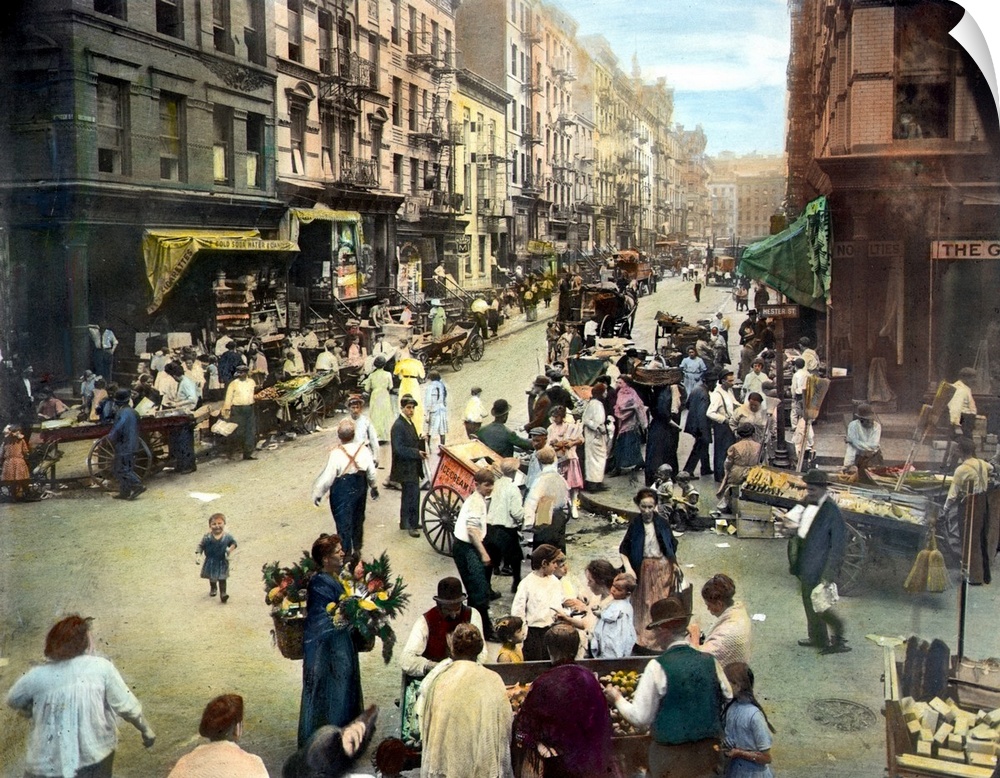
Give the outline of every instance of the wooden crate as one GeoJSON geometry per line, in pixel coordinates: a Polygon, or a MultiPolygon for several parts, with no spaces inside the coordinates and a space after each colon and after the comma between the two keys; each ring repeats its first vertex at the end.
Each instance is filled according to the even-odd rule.
{"type": "Polygon", "coordinates": [[[736,518],[737,537],[744,538],[772,538],[779,537],[776,531],[773,515],[774,508],[770,505],[750,501],[743,499],[734,499],[733,511],[736,518]]]}

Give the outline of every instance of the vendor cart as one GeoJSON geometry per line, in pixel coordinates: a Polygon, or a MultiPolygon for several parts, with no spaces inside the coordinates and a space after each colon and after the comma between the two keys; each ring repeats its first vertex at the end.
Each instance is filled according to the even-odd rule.
{"type": "MultiPolygon", "coordinates": [[[[56,464],[61,457],[60,445],[73,442],[93,440],[87,459],[88,473],[95,483],[108,485],[114,482],[112,467],[115,453],[113,444],[106,438],[113,424],[77,423],[56,423],[46,422],[32,431],[40,441],[35,447],[41,450],[36,455],[39,463],[32,471],[47,473],[50,486],[57,482],[56,464]]],[[[135,473],[142,481],[152,472],[157,462],[166,459],[169,435],[176,429],[196,422],[190,414],[173,411],[163,411],[153,415],[139,417],[139,448],[135,457],[135,473]]]]}
{"type": "MultiPolygon", "coordinates": [[[[435,340],[428,332],[414,338],[410,346],[410,351],[413,356],[421,361],[426,368],[439,364],[447,363],[456,371],[461,370],[466,356],[467,342],[474,330],[453,326],[440,338],[435,340]]],[[[479,338],[480,346],[476,352],[477,356],[474,361],[481,359],[483,354],[481,339],[476,333],[475,337],[479,338]]]]}
{"type": "Polygon", "coordinates": [[[431,487],[424,499],[421,509],[421,520],[424,533],[433,548],[440,554],[451,555],[456,521],[463,502],[474,490],[473,474],[482,467],[489,467],[500,477],[499,463],[502,458],[479,440],[471,440],[464,443],[439,447],[440,458],[431,483],[431,487]]]}
{"type": "MultiPolygon", "coordinates": [[[[837,585],[842,594],[858,593],[864,570],[878,568],[887,557],[900,557],[910,563],[927,542],[927,535],[932,525],[936,526],[938,505],[926,496],[833,483],[828,490],[840,508],[849,532],[847,549],[837,585]]],[[[758,492],[757,479],[751,474],[740,490],[738,510],[753,512],[748,503],[774,507],[783,510],[793,507],[804,494],[804,486],[796,474],[761,466],[759,471],[775,474],[776,479],[785,479],[789,485],[783,489],[776,488],[767,493],[758,492]]],[[[938,527],[936,533],[941,546],[945,543],[938,527]]]]}
{"type": "Polygon", "coordinates": [[[342,391],[342,386],[339,371],[330,370],[311,375],[299,376],[259,391],[255,396],[256,401],[274,401],[278,405],[280,419],[284,422],[311,432],[322,426],[323,419],[337,407],[342,391]]]}
{"type": "Polygon", "coordinates": [[[603,284],[583,286],[580,290],[568,292],[566,305],[560,304],[560,316],[566,316],[559,320],[560,325],[579,327],[586,321],[597,318],[599,337],[630,337],[632,330],[638,304],[633,296],[620,292],[612,282],[603,284]]]}
{"type": "MultiPolygon", "coordinates": [[[[635,775],[646,766],[650,739],[648,734],[639,733],[619,721],[617,716],[613,714],[612,758],[614,765],[609,775],[635,775]]],[[[400,736],[402,743],[397,745],[396,752],[405,752],[405,769],[417,769],[420,763],[420,746],[410,729],[413,722],[411,711],[422,680],[403,673],[400,700],[400,736]]],[[[484,665],[500,676],[506,686],[515,713],[530,684],[553,666],[548,662],[528,662],[484,665]]],[[[628,657],[617,659],[578,659],[577,664],[593,672],[601,679],[616,673],[628,673],[636,681],[650,661],[648,657],[628,657]]],[[[511,746],[515,775],[521,776],[522,750],[514,741],[511,746]]],[[[376,768],[383,769],[376,754],[376,768]]]]}

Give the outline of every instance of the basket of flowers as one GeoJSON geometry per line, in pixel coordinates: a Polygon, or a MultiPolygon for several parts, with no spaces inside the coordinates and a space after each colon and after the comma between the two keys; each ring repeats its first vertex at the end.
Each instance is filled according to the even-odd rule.
{"type": "Polygon", "coordinates": [[[352,570],[345,570],[342,576],[345,593],[339,601],[328,604],[327,610],[334,626],[339,629],[350,629],[353,642],[359,651],[373,651],[376,637],[382,640],[382,659],[388,665],[397,639],[390,622],[404,610],[410,598],[405,584],[400,576],[393,577],[388,556],[384,551],[379,557],[369,562],[361,562],[352,570]]]}
{"type": "Polygon", "coordinates": [[[271,615],[274,626],[272,637],[283,657],[295,660],[303,658],[303,643],[306,609],[307,588],[309,579],[318,567],[307,552],[304,552],[299,562],[291,566],[283,566],[278,562],[267,563],[261,568],[266,595],[265,601],[271,608],[271,615]]]}

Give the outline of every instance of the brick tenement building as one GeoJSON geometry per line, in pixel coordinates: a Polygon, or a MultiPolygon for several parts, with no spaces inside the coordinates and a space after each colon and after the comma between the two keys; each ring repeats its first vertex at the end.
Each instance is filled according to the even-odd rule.
{"type": "Polygon", "coordinates": [[[992,366],[1000,362],[995,294],[1000,282],[1000,172],[996,110],[980,70],[948,33],[964,13],[958,5],[933,2],[906,3],[848,0],[791,3],[792,42],[789,67],[788,186],[789,216],[796,216],[808,200],[822,193],[829,197],[833,231],[832,296],[825,337],[831,365],[850,367],[852,397],[869,396],[869,372],[883,366],[897,402],[913,405],[938,379],[955,379],[958,369],[989,356],[992,366]]]}

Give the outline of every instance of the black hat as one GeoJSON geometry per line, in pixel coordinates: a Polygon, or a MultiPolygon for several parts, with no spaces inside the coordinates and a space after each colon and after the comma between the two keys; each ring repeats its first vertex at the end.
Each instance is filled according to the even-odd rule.
{"type": "Polygon", "coordinates": [[[447,577],[440,580],[437,587],[437,594],[434,598],[435,601],[442,604],[453,604],[462,602],[466,599],[461,580],[455,577],[447,577]]]}
{"type": "Polygon", "coordinates": [[[647,630],[673,622],[682,622],[687,625],[692,614],[679,596],[671,596],[654,602],[650,609],[650,623],[646,626],[647,630]]]}
{"type": "Polygon", "coordinates": [[[510,410],[510,406],[507,400],[501,398],[496,400],[493,404],[491,411],[491,415],[495,417],[508,414],[510,410]]]}
{"type": "Polygon", "coordinates": [[[418,402],[412,395],[408,394],[404,394],[399,401],[400,407],[418,406],[418,402]]]}
{"type": "Polygon", "coordinates": [[[803,482],[808,485],[825,486],[829,484],[828,474],[822,470],[812,469],[805,473],[802,477],[803,482]]]}
{"type": "Polygon", "coordinates": [[[248,366],[244,364],[239,364],[234,369],[234,373],[247,373],[249,370],[248,366]]]}
{"type": "Polygon", "coordinates": [[[122,406],[127,405],[131,400],[131,391],[125,387],[116,391],[114,398],[114,404],[122,406]]]}

